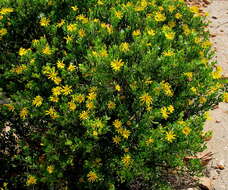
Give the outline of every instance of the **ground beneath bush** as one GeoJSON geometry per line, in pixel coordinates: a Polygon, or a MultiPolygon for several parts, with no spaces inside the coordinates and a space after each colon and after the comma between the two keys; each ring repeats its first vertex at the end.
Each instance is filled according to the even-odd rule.
{"type": "MultiPolygon", "coordinates": [[[[220,103],[217,109],[211,111],[211,120],[206,121],[205,130],[213,130],[213,135],[212,139],[208,143],[208,149],[206,152],[213,152],[213,158],[208,165],[208,176],[211,180],[215,189],[216,190],[228,190],[228,103],[220,103]]],[[[219,64],[223,69],[223,77],[228,77],[228,0],[213,0],[206,9],[209,13],[209,19],[211,22],[209,29],[212,35],[211,36],[213,43],[214,41],[214,46],[216,50],[216,58],[219,64]]]]}

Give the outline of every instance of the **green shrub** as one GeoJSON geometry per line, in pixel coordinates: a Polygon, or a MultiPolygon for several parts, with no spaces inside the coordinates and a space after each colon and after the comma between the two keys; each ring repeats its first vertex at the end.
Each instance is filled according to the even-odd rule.
{"type": "Polygon", "coordinates": [[[2,162],[5,166],[0,177],[12,189],[76,189],[121,189],[126,188],[137,179],[154,184],[149,189],[168,189],[167,185],[162,185],[160,178],[168,167],[182,171],[188,169],[195,174],[199,164],[187,166],[183,158],[188,155],[193,155],[205,149],[202,131],[207,111],[220,102],[223,85],[219,81],[221,68],[215,66],[216,62],[209,61],[213,55],[204,17],[199,14],[196,7],[190,8],[181,0],[127,0],[35,1],[23,0],[2,3],[0,31],[1,39],[1,73],[0,83],[10,102],[0,106],[1,129],[4,129],[6,122],[10,124],[11,141],[4,144],[2,151],[5,156],[2,162]],[[15,150],[10,153],[6,151],[9,146],[15,150]]]}

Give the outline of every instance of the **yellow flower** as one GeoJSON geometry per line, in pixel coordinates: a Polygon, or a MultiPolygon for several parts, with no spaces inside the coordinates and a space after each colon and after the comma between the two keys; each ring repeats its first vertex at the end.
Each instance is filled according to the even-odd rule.
{"type": "Polygon", "coordinates": [[[7,29],[3,28],[1,29],[0,30],[0,36],[3,36],[7,34],[7,29]]]}
{"type": "Polygon", "coordinates": [[[170,50],[163,52],[164,57],[165,56],[169,56],[167,57],[172,56],[175,54],[172,50],[171,50],[170,50]]]}
{"type": "Polygon", "coordinates": [[[29,176],[27,180],[27,185],[32,185],[36,184],[37,180],[34,176],[29,176]]]}
{"type": "Polygon", "coordinates": [[[86,23],[88,23],[88,18],[84,17],[86,16],[82,14],[80,15],[79,15],[75,18],[78,20],[83,21],[81,22],[85,24],[86,23]]]}
{"type": "Polygon", "coordinates": [[[189,80],[192,80],[193,74],[192,72],[188,72],[184,73],[184,76],[187,76],[189,80]]]}
{"type": "Polygon", "coordinates": [[[79,103],[80,103],[84,102],[85,98],[86,97],[82,94],[76,94],[78,95],[74,95],[72,96],[73,100],[79,103]]]}
{"type": "Polygon", "coordinates": [[[74,111],[76,108],[77,107],[75,103],[73,102],[68,102],[68,106],[71,111],[74,111]]]}
{"type": "Polygon", "coordinates": [[[173,21],[169,21],[168,24],[169,27],[172,28],[176,26],[176,23],[173,21]]]}
{"type": "Polygon", "coordinates": [[[103,57],[107,57],[108,55],[108,54],[107,50],[104,49],[100,51],[99,56],[103,57]]]}
{"type": "Polygon", "coordinates": [[[208,100],[206,98],[201,96],[199,100],[200,103],[203,104],[208,100]]]}
{"type": "Polygon", "coordinates": [[[124,65],[124,61],[123,63],[121,59],[119,60],[114,60],[111,62],[111,66],[114,71],[120,71],[121,67],[124,65]]]}
{"type": "Polygon", "coordinates": [[[47,55],[51,55],[52,53],[52,52],[49,46],[47,44],[44,49],[42,51],[43,54],[47,55]]]}
{"type": "Polygon", "coordinates": [[[197,6],[194,6],[190,7],[190,10],[191,12],[196,14],[199,13],[199,8],[197,6]]]}
{"type": "Polygon", "coordinates": [[[87,97],[89,100],[93,100],[96,99],[97,95],[95,92],[90,92],[87,97]]]}
{"type": "Polygon", "coordinates": [[[27,66],[23,64],[19,66],[17,66],[11,70],[13,71],[11,72],[14,72],[18,74],[20,74],[25,70],[27,69],[27,66]]]}
{"type": "Polygon", "coordinates": [[[10,13],[14,11],[13,8],[3,8],[0,10],[0,14],[3,15],[10,13]]]}
{"type": "Polygon", "coordinates": [[[187,126],[186,126],[182,129],[182,133],[186,135],[186,136],[190,134],[189,133],[191,132],[191,129],[187,126]]]}
{"type": "Polygon", "coordinates": [[[115,109],[116,105],[113,101],[109,101],[107,105],[108,107],[108,109],[115,109]]]}
{"type": "Polygon", "coordinates": [[[79,116],[79,117],[81,120],[85,120],[89,118],[89,112],[87,111],[82,111],[79,116]]]}
{"type": "Polygon", "coordinates": [[[166,16],[160,12],[156,12],[154,17],[155,19],[155,21],[160,22],[161,22],[166,20],[166,16]]]}
{"type": "Polygon", "coordinates": [[[162,107],[160,111],[162,115],[163,118],[166,119],[168,118],[168,114],[167,109],[166,107],[162,107]]]}
{"type": "Polygon", "coordinates": [[[19,51],[19,55],[22,56],[27,54],[28,50],[24,48],[20,48],[19,51]]]}
{"type": "Polygon", "coordinates": [[[142,103],[147,105],[151,105],[153,100],[152,98],[148,93],[144,93],[141,97],[140,95],[140,98],[139,98],[142,103]]]}
{"type": "Polygon", "coordinates": [[[74,72],[72,71],[76,70],[76,66],[71,63],[68,67],[67,70],[71,72],[74,72]]]}
{"type": "Polygon", "coordinates": [[[122,156],[122,161],[125,166],[128,167],[132,161],[132,159],[130,155],[128,154],[126,154],[126,156],[125,154],[123,158],[122,156]]]}
{"type": "Polygon", "coordinates": [[[153,36],[155,35],[155,31],[152,29],[148,29],[147,31],[148,35],[153,36]]]}
{"type": "Polygon", "coordinates": [[[44,111],[46,112],[46,115],[48,115],[53,119],[55,119],[59,117],[58,113],[56,111],[53,107],[50,107],[49,110],[44,111]]]}
{"type": "Polygon", "coordinates": [[[47,170],[49,174],[52,174],[54,170],[54,166],[51,165],[47,167],[47,170]]]}
{"type": "Polygon", "coordinates": [[[154,142],[154,139],[153,138],[149,138],[146,140],[146,144],[149,145],[154,142]]]}
{"type": "Polygon", "coordinates": [[[63,86],[61,92],[65,95],[70,95],[68,94],[72,93],[72,87],[68,85],[64,85],[66,86],[63,86]]]}
{"type": "Polygon", "coordinates": [[[41,106],[43,101],[43,98],[40,96],[36,96],[33,101],[32,104],[36,106],[37,107],[41,106]]]}
{"type": "Polygon", "coordinates": [[[98,177],[96,173],[92,171],[90,171],[87,175],[88,180],[91,184],[92,183],[98,180],[98,177]]]}
{"type": "Polygon", "coordinates": [[[216,71],[212,72],[212,75],[213,79],[217,79],[221,78],[222,74],[222,67],[221,66],[217,66],[216,69],[216,71]]]}
{"type": "Polygon", "coordinates": [[[120,47],[120,51],[125,52],[129,51],[129,44],[126,42],[122,43],[121,42],[119,49],[120,47]]]}
{"type": "Polygon", "coordinates": [[[138,28],[138,30],[133,31],[132,35],[134,36],[138,36],[142,33],[141,32],[138,28]]]}
{"type": "Polygon", "coordinates": [[[58,73],[54,71],[56,70],[52,69],[49,71],[47,71],[47,73],[48,79],[53,80],[56,78],[58,73]]]}
{"type": "Polygon", "coordinates": [[[123,16],[121,11],[115,11],[115,16],[119,19],[121,19],[123,16]]]}
{"type": "Polygon", "coordinates": [[[202,44],[203,49],[204,48],[207,48],[212,46],[212,42],[208,41],[204,41],[202,44]]]}
{"type": "Polygon", "coordinates": [[[168,7],[168,11],[171,13],[176,9],[174,5],[169,5],[168,7]]]}
{"type": "Polygon", "coordinates": [[[79,29],[78,33],[81,38],[83,38],[86,34],[84,29],[79,29]]]}
{"type": "Polygon", "coordinates": [[[175,141],[176,137],[176,136],[173,131],[168,131],[170,132],[166,132],[166,137],[165,138],[167,141],[172,143],[174,139],[175,141]]]}
{"type": "Polygon", "coordinates": [[[63,62],[63,61],[58,60],[56,64],[57,66],[57,68],[62,69],[64,69],[65,65],[63,62]]]}
{"type": "Polygon", "coordinates": [[[168,110],[171,114],[172,113],[174,112],[174,108],[171,104],[168,108],[168,110]]]}
{"type": "Polygon", "coordinates": [[[65,39],[67,43],[71,42],[73,39],[73,37],[68,35],[66,35],[68,36],[63,38],[65,39]]]}
{"type": "Polygon", "coordinates": [[[171,86],[168,82],[162,82],[161,85],[164,92],[167,96],[173,96],[173,92],[171,86]]]}
{"type": "Polygon", "coordinates": [[[129,130],[125,129],[124,128],[121,132],[121,134],[124,138],[128,139],[129,135],[130,137],[131,132],[129,130]]]}
{"type": "Polygon", "coordinates": [[[119,144],[121,142],[121,138],[118,136],[113,137],[112,139],[115,144],[119,144]]]}
{"type": "Polygon", "coordinates": [[[197,93],[197,89],[195,87],[191,87],[190,89],[195,95],[197,93]]]}
{"type": "Polygon", "coordinates": [[[49,17],[48,20],[46,17],[42,17],[40,21],[40,25],[45,27],[49,25],[50,21],[49,17]]]}
{"type": "Polygon", "coordinates": [[[117,84],[115,87],[115,88],[119,93],[121,90],[121,89],[120,85],[117,84]]]}
{"type": "Polygon", "coordinates": [[[65,21],[62,19],[61,18],[60,22],[57,23],[57,27],[60,27],[64,25],[65,21]]]}
{"type": "Polygon", "coordinates": [[[195,43],[198,44],[201,42],[201,38],[197,37],[195,37],[194,40],[195,43]]]}
{"type": "Polygon", "coordinates": [[[182,18],[182,14],[178,13],[176,13],[175,16],[176,19],[181,19],[182,18]]]}
{"type": "Polygon", "coordinates": [[[77,11],[78,9],[78,7],[76,6],[71,6],[71,7],[73,11],[77,11]]]}
{"type": "Polygon", "coordinates": [[[95,106],[93,102],[87,102],[86,105],[87,109],[90,110],[95,108],[95,106]]]}
{"type": "Polygon", "coordinates": [[[165,35],[166,39],[171,40],[173,40],[175,36],[175,32],[168,32],[170,33],[165,33],[165,35]]]}
{"type": "Polygon", "coordinates": [[[225,92],[223,95],[223,101],[227,103],[228,103],[228,92],[225,92]]]}
{"type": "Polygon", "coordinates": [[[71,32],[75,31],[77,29],[77,25],[75,24],[71,24],[67,25],[67,30],[71,32]]]}
{"type": "Polygon", "coordinates": [[[98,5],[103,5],[104,4],[103,1],[99,0],[97,2],[98,5]]]}
{"type": "Polygon", "coordinates": [[[54,88],[52,88],[52,92],[54,96],[57,96],[61,94],[62,90],[63,89],[59,86],[58,86],[54,88]]]}
{"type": "Polygon", "coordinates": [[[117,128],[117,129],[122,127],[122,122],[120,120],[116,119],[113,123],[114,127],[117,128]]]}
{"type": "Polygon", "coordinates": [[[27,108],[23,108],[20,112],[20,116],[23,120],[24,119],[28,116],[28,109],[27,108]]]}
{"type": "Polygon", "coordinates": [[[59,100],[60,99],[56,96],[50,96],[49,98],[51,102],[58,102],[59,100]]]}

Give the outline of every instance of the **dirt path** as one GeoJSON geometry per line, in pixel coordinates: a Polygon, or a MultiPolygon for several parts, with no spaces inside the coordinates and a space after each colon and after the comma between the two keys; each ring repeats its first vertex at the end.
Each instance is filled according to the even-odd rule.
{"type": "MultiPolygon", "coordinates": [[[[208,148],[207,152],[210,151],[214,153],[213,160],[209,163],[208,168],[210,178],[213,182],[215,190],[228,190],[228,103],[220,103],[218,108],[210,112],[212,119],[207,121],[205,127],[206,130],[213,130],[213,137],[208,143],[208,148]],[[221,169],[216,169],[214,168],[220,164],[221,169]],[[225,169],[221,170],[223,165],[225,169]]],[[[211,22],[209,29],[212,35],[212,40],[217,51],[216,56],[219,65],[223,68],[223,75],[228,78],[228,0],[213,0],[211,4],[206,8],[209,13],[209,19],[211,22]]]]}

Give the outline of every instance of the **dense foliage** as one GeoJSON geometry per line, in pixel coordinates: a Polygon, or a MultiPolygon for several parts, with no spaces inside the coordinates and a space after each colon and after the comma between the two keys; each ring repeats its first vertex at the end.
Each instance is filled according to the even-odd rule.
{"type": "Polygon", "coordinates": [[[210,61],[213,55],[209,34],[205,30],[206,24],[197,7],[188,7],[182,0],[82,0],[78,1],[64,0],[49,1],[43,0],[1,1],[0,20],[0,38],[1,42],[0,53],[0,84],[7,99],[5,103],[0,105],[1,157],[0,182],[3,189],[84,189],[110,190],[127,188],[138,179],[145,183],[151,183],[150,189],[169,189],[162,186],[161,177],[169,167],[179,171],[188,170],[193,173],[198,171],[198,159],[186,164],[183,158],[201,151],[205,149],[203,129],[203,124],[207,117],[207,111],[220,101],[223,85],[219,82],[221,68],[215,66],[215,62],[210,61]]]}

